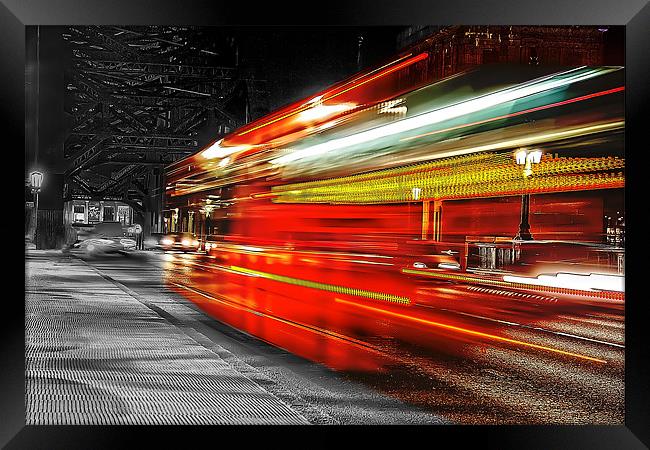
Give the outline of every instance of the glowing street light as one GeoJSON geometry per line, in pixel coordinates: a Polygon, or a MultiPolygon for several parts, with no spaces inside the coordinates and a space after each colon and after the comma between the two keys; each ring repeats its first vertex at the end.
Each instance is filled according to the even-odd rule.
{"type": "Polygon", "coordinates": [[[205,214],[205,220],[202,221],[201,226],[200,236],[205,243],[204,247],[206,251],[209,250],[210,246],[207,241],[208,237],[210,233],[210,229],[208,226],[208,221],[210,217],[213,210],[216,209],[216,205],[212,204],[212,199],[206,199],[206,203],[204,207],[199,210],[201,213],[205,214]]]}
{"type": "Polygon", "coordinates": [[[36,192],[40,191],[41,185],[42,185],[43,175],[40,171],[35,171],[30,174],[30,184],[32,188],[33,191],[36,192]]]}
{"type": "MultiPolygon", "coordinates": [[[[542,151],[538,149],[524,149],[522,148],[515,153],[515,159],[517,164],[524,166],[523,173],[525,178],[529,177],[533,173],[532,165],[540,163],[542,156],[542,151]]],[[[518,232],[514,240],[532,240],[533,238],[530,232],[529,215],[530,194],[524,193],[522,197],[521,218],[518,232]]]]}
{"type": "Polygon", "coordinates": [[[38,195],[40,191],[42,184],[43,179],[43,175],[40,171],[35,171],[30,174],[30,184],[32,193],[35,195],[35,220],[34,241],[38,247],[37,231],[38,233],[38,195]]]}
{"type": "Polygon", "coordinates": [[[523,173],[526,178],[532,174],[532,164],[536,164],[540,163],[542,155],[542,151],[538,149],[530,150],[525,149],[521,149],[515,153],[515,159],[518,165],[524,165],[523,173]]]}
{"type": "Polygon", "coordinates": [[[210,216],[212,212],[215,208],[215,205],[209,204],[209,203],[205,205],[204,209],[203,209],[206,215],[206,217],[210,216]]]}

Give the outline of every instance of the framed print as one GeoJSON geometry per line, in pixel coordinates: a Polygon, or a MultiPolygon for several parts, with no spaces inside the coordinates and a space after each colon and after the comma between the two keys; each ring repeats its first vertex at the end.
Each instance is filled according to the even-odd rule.
{"type": "MultiPolygon", "coordinates": [[[[4,340],[2,443],[9,448],[82,448],[131,443],[133,433],[164,440],[179,429],[169,425],[221,425],[197,432],[249,434],[249,425],[323,425],[314,429],[395,434],[394,423],[431,441],[443,435],[459,443],[518,448],[646,448],[648,444],[648,355],[643,323],[644,123],[647,109],[648,27],[650,8],[644,0],[581,3],[490,1],[428,5],[415,1],[318,4],[317,11],[216,2],[75,2],[2,1],[3,109],[7,155],[22,147],[26,242],[19,250],[11,222],[4,228],[7,260],[23,256],[24,284],[6,277],[19,293],[8,295],[4,340]]],[[[20,169],[5,163],[11,201],[20,169]]],[[[286,427],[264,427],[272,433],[291,429],[286,427]]]]}

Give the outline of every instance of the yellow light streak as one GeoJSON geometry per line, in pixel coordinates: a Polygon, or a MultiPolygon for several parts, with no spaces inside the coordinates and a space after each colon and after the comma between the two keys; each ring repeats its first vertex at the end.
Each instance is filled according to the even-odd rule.
{"type": "Polygon", "coordinates": [[[310,182],[298,183],[273,187],[272,193],[278,195],[274,202],[287,203],[381,203],[415,201],[413,194],[414,188],[418,189],[418,200],[426,201],[430,200],[453,199],[552,192],[623,187],[625,182],[624,174],[625,160],[621,158],[553,158],[549,155],[536,165],[534,174],[523,179],[520,167],[513,160],[510,154],[483,153],[453,158],[442,159],[427,163],[377,171],[364,174],[310,182]]]}
{"type": "Polygon", "coordinates": [[[411,302],[409,298],[395,295],[342,286],[328,284],[301,279],[263,272],[236,266],[230,266],[230,269],[236,272],[257,276],[268,279],[289,284],[343,294],[355,296],[370,298],[374,300],[382,300],[405,305],[409,305],[411,302]]]}
{"type": "Polygon", "coordinates": [[[375,312],[398,318],[412,321],[418,323],[465,334],[520,346],[542,350],[573,357],[605,364],[608,363],[604,360],[584,355],[570,352],[554,348],[517,340],[495,335],[459,327],[439,322],[432,321],[411,316],[370,306],[347,301],[340,299],[335,299],[335,302],[342,303],[375,312]]]}

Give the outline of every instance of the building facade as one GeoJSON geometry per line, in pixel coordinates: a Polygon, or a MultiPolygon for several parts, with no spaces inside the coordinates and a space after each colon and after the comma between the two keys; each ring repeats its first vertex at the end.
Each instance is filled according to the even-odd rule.
{"type": "Polygon", "coordinates": [[[120,201],[102,200],[72,200],[66,202],[64,208],[64,220],[67,225],[78,224],[90,225],[102,222],[119,222],[124,226],[128,226],[134,224],[134,212],[132,207],[120,201]]]}
{"type": "Polygon", "coordinates": [[[413,54],[427,51],[431,56],[421,64],[416,65],[404,74],[408,77],[419,78],[423,83],[437,80],[483,64],[521,64],[559,66],[623,65],[623,56],[621,51],[610,53],[608,44],[615,47],[621,30],[594,26],[456,26],[443,28],[426,26],[408,28],[398,36],[398,47],[411,50],[413,54]]]}

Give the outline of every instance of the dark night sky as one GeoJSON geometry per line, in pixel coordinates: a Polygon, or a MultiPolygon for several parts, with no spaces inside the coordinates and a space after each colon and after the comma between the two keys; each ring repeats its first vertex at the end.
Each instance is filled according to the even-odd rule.
{"type": "Polygon", "coordinates": [[[363,35],[362,54],[362,67],[369,67],[377,64],[392,56],[397,51],[396,36],[404,27],[276,27],[272,28],[261,28],[239,29],[239,35],[241,63],[246,63],[257,68],[264,79],[269,81],[269,105],[272,110],[307,96],[357,72],[357,63],[358,35],[363,35]]]}

